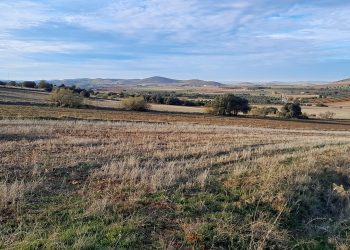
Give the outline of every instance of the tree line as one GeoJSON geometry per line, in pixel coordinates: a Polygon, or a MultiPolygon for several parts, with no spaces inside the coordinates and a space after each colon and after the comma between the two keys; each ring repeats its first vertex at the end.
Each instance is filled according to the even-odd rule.
{"type": "MultiPolygon", "coordinates": [[[[302,112],[300,104],[298,102],[290,103],[285,104],[280,110],[274,107],[252,108],[248,100],[242,97],[231,94],[227,94],[223,95],[215,96],[215,99],[207,103],[205,107],[207,113],[219,116],[236,116],[240,113],[247,114],[250,112],[254,115],[261,116],[266,116],[272,114],[285,118],[290,118],[307,119],[308,117],[304,114],[302,112]]],[[[144,111],[149,109],[149,99],[144,96],[138,96],[136,97],[128,97],[122,101],[122,106],[127,110],[144,111]]],[[[154,96],[157,98],[161,98],[161,96],[154,96]]]]}

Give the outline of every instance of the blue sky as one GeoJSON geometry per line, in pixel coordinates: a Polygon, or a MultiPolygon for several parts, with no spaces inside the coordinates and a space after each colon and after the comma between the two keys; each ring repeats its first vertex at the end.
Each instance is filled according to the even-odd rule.
{"type": "Polygon", "coordinates": [[[335,80],[350,77],[350,0],[344,0],[215,0],[88,0],[19,0],[0,0],[0,79],[55,79],[89,77],[114,78],[139,78],[157,75],[181,79],[189,79],[196,78],[221,81],[262,81],[279,80],[288,81],[311,80],[335,80]]]}

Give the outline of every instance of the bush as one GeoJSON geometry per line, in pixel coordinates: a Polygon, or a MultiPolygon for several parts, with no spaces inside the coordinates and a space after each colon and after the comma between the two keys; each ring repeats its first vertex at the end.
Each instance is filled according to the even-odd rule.
{"type": "Polygon", "coordinates": [[[76,94],[71,90],[70,89],[58,88],[60,89],[56,89],[51,95],[51,100],[56,103],[56,105],[64,107],[72,107],[70,108],[76,107],[80,107],[82,104],[83,98],[76,94]]]}
{"type": "Polygon", "coordinates": [[[328,111],[327,112],[319,114],[319,117],[322,119],[333,119],[336,114],[334,112],[328,111]]]}
{"type": "Polygon", "coordinates": [[[305,115],[302,114],[301,108],[299,103],[295,102],[293,103],[288,103],[283,106],[280,112],[280,116],[284,117],[285,118],[305,118],[305,115]]]}
{"type": "Polygon", "coordinates": [[[16,81],[11,81],[6,84],[9,86],[15,86],[19,85],[19,83],[18,85],[16,81]]]}
{"type": "Polygon", "coordinates": [[[274,115],[278,113],[278,109],[274,107],[260,107],[262,108],[257,107],[253,107],[250,112],[253,115],[258,116],[262,116],[264,117],[268,115],[274,115]]]}
{"type": "Polygon", "coordinates": [[[6,85],[6,82],[0,81],[0,86],[2,86],[6,85]]]}
{"type": "Polygon", "coordinates": [[[145,101],[144,97],[140,96],[138,97],[130,97],[126,99],[122,100],[122,107],[127,110],[140,111],[144,111],[148,109],[149,107],[148,103],[145,101]]]}
{"type": "Polygon", "coordinates": [[[86,98],[90,97],[90,93],[88,91],[84,90],[83,90],[81,91],[80,91],[79,95],[84,98],[86,98]]]}
{"type": "Polygon", "coordinates": [[[23,87],[30,88],[35,88],[36,87],[36,83],[33,81],[24,81],[22,84],[23,87]]]}
{"type": "Polygon", "coordinates": [[[43,80],[38,83],[38,88],[43,89],[47,90],[45,91],[51,92],[53,89],[53,85],[43,80]]]}
{"type": "Polygon", "coordinates": [[[207,112],[209,112],[215,115],[232,115],[237,116],[239,112],[246,114],[250,109],[249,103],[247,99],[233,95],[234,94],[226,94],[221,96],[217,96],[211,104],[211,108],[207,108],[207,112]]]}

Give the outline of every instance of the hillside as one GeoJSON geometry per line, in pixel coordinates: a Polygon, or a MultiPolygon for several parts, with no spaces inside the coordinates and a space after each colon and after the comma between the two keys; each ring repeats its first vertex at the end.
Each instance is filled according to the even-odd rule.
{"type": "Polygon", "coordinates": [[[99,78],[93,79],[85,78],[75,79],[53,80],[49,81],[52,83],[58,85],[64,84],[65,85],[74,85],[86,88],[88,87],[92,88],[99,87],[114,87],[118,86],[127,87],[134,87],[138,86],[147,87],[155,87],[178,86],[199,87],[214,86],[219,87],[225,85],[218,82],[212,81],[208,81],[196,79],[186,80],[180,80],[162,77],[158,76],[151,77],[142,79],[103,79],[99,78]]]}
{"type": "Polygon", "coordinates": [[[340,86],[350,86],[350,78],[349,78],[347,79],[346,79],[334,82],[333,85],[340,86]]]}
{"type": "Polygon", "coordinates": [[[329,83],[324,85],[319,85],[322,87],[328,87],[332,88],[335,87],[333,88],[342,87],[350,87],[350,78],[346,79],[345,79],[329,83]]]}

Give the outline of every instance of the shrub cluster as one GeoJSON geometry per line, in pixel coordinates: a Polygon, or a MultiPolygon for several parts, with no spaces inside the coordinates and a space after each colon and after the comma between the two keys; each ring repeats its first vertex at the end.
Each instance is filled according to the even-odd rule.
{"type": "Polygon", "coordinates": [[[63,84],[58,87],[60,89],[68,89],[72,91],[74,93],[79,95],[84,98],[86,98],[90,97],[91,94],[94,94],[94,91],[91,89],[88,90],[77,87],[75,85],[69,86],[71,87],[66,86],[63,84]]]}
{"type": "Polygon", "coordinates": [[[250,114],[254,115],[255,116],[261,116],[265,117],[269,115],[274,115],[278,114],[278,109],[274,107],[254,107],[250,110],[250,114]]]}
{"type": "Polygon", "coordinates": [[[51,92],[53,89],[53,84],[51,84],[43,80],[42,80],[38,83],[37,87],[40,89],[44,89],[49,92],[51,92]]]}
{"type": "Polygon", "coordinates": [[[300,103],[296,102],[292,103],[288,103],[284,105],[279,113],[280,116],[284,118],[291,118],[306,119],[308,118],[307,115],[302,113],[300,103]]]}
{"type": "Polygon", "coordinates": [[[82,105],[83,99],[79,94],[75,93],[70,89],[64,88],[58,88],[51,93],[51,99],[57,106],[75,108],[79,107],[82,105]]]}
{"type": "Polygon", "coordinates": [[[218,96],[208,105],[207,106],[207,112],[216,115],[232,115],[237,116],[239,112],[241,112],[245,114],[249,112],[250,108],[248,100],[244,98],[230,94],[226,94],[224,95],[218,96]]]}
{"type": "Polygon", "coordinates": [[[137,97],[129,97],[123,100],[122,101],[122,107],[127,110],[138,111],[144,111],[148,109],[149,107],[149,105],[145,100],[143,96],[139,96],[137,97]]]}
{"type": "Polygon", "coordinates": [[[162,104],[172,105],[185,106],[204,106],[206,102],[200,101],[184,100],[180,99],[174,95],[154,94],[151,95],[144,95],[144,99],[149,103],[162,104]]]}

